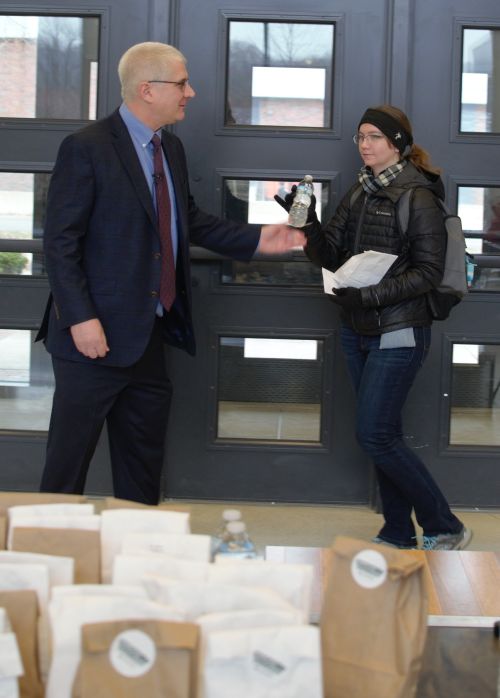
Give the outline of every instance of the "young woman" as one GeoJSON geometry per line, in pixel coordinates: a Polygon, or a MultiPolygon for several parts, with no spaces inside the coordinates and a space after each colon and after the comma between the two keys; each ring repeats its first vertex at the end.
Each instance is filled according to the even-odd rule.
{"type": "MultiPolygon", "coordinates": [[[[364,164],[355,183],[344,197],[332,219],[322,228],[311,209],[305,252],[314,264],[335,271],[352,255],[368,250],[395,254],[398,258],[380,282],[361,288],[348,287],[335,290],[335,295],[329,296],[341,311],[341,341],[357,396],[356,432],[359,443],[373,461],[380,491],[384,524],[372,541],[401,548],[415,548],[417,543],[412,511],[423,532],[423,549],[461,549],[469,543],[472,534],[451,511],[443,494],[416,452],[406,445],[402,429],[402,410],[412,384],[428,353],[431,336],[431,320],[426,301],[426,292],[438,285],[443,274],[446,237],[442,215],[435,198],[444,198],[444,188],[438,172],[431,164],[427,153],[413,142],[412,128],[405,114],[393,106],[384,105],[368,109],[361,119],[354,139],[364,164]],[[408,228],[405,234],[399,232],[396,210],[398,198],[409,188],[413,190],[408,228]]],[[[282,204],[289,208],[293,193],[282,204]]]]}

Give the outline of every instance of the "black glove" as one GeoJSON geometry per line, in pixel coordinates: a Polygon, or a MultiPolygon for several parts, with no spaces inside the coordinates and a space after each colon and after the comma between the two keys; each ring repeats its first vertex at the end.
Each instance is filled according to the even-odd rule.
{"type": "MultiPolygon", "coordinates": [[[[289,212],[293,202],[297,188],[294,184],[291,189],[290,193],[286,194],[284,199],[277,195],[274,196],[275,201],[279,204],[288,212],[289,212]]],[[[314,223],[319,223],[317,217],[315,208],[316,206],[316,198],[313,193],[311,197],[311,203],[308,209],[308,215],[306,223],[304,229],[314,223]]]]}
{"type": "Polygon", "coordinates": [[[336,304],[347,310],[353,310],[362,306],[362,297],[360,289],[352,287],[346,287],[342,288],[332,289],[334,295],[329,295],[329,298],[336,304]]]}

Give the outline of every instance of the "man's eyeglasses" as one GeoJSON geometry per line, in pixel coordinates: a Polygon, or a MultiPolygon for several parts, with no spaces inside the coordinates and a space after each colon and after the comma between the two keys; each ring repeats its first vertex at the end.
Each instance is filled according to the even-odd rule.
{"type": "Polygon", "coordinates": [[[190,85],[189,80],[188,78],[179,81],[157,80],[149,80],[146,82],[152,83],[174,84],[179,90],[183,91],[190,85]]]}
{"type": "Polygon", "coordinates": [[[359,143],[363,144],[366,140],[369,143],[377,143],[386,137],[382,134],[377,133],[367,134],[357,133],[353,135],[353,142],[358,145],[359,143]]]}

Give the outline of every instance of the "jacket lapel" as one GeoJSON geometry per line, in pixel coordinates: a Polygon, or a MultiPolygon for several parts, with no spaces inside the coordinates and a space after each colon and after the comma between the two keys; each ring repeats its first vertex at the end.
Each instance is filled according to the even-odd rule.
{"type": "Polygon", "coordinates": [[[127,129],[117,110],[110,116],[111,122],[112,132],[115,138],[114,146],[121,161],[137,193],[138,197],[145,209],[153,225],[157,228],[157,220],[153,204],[152,197],[145,178],[144,173],[136,153],[134,146],[127,129]]]}

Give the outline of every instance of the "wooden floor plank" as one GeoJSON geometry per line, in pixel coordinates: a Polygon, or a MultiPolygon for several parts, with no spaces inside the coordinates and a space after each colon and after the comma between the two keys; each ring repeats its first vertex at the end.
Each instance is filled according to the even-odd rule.
{"type": "Polygon", "coordinates": [[[460,555],[453,551],[426,551],[425,553],[435,589],[439,599],[443,615],[481,615],[481,607],[469,578],[466,573],[460,555]]]}
{"type": "Polygon", "coordinates": [[[478,554],[471,551],[461,551],[459,555],[467,575],[474,590],[475,596],[481,607],[481,615],[490,616],[495,616],[500,615],[500,561],[495,553],[485,551],[478,554]]]}

